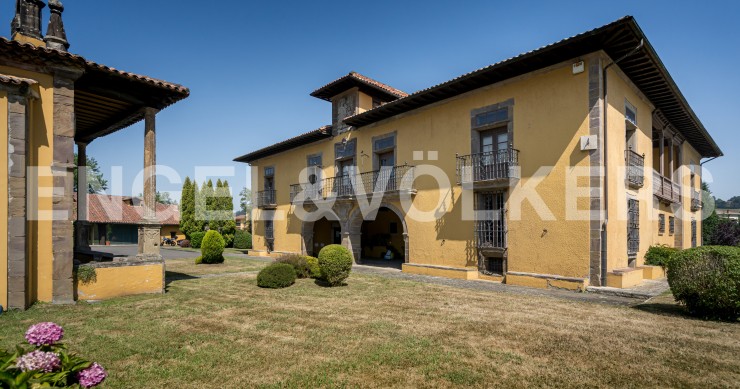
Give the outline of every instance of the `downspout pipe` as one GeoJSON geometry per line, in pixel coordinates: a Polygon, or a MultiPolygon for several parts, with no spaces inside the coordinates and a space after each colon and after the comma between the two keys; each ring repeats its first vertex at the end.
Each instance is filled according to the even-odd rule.
{"type": "Polygon", "coordinates": [[[604,201],[604,223],[602,224],[601,239],[601,286],[605,286],[607,275],[607,228],[609,217],[609,203],[608,157],[608,122],[607,118],[608,108],[608,95],[607,70],[612,66],[620,62],[639,51],[644,47],[644,39],[641,39],[638,45],[629,52],[618,59],[610,63],[603,68],[602,75],[602,100],[604,105],[604,109],[602,117],[602,124],[604,140],[603,145],[603,157],[604,193],[603,197],[604,201]]]}

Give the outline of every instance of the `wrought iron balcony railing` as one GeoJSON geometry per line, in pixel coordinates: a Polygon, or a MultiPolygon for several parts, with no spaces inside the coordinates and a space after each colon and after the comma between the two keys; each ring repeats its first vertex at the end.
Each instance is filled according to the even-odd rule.
{"type": "Polygon", "coordinates": [[[674,182],[670,179],[654,171],[653,176],[654,193],[659,199],[667,202],[676,203],[681,203],[680,185],[674,182]]]}
{"type": "Polygon", "coordinates": [[[507,248],[507,231],[503,220],[479,220],[475,222],[475,234],[477,247],[480,249],[498,249],[502,250],[507,248]]]}
{"type": "Polygon", "coordinates": [[[361,195],[370,195],[376,193],[388,193],[405,190],[413,191],[413,183],[415,175],[413,166],[404,165],[395,167],[386,167],[379,170],[353,175],[341,175],[320,180],[313,184],[308,183],[291,185],[290,198],[292,203],[297,200],[308,201],[325,200],[331,198],[349,198],[361,195]]]}
{"type": "Polygon", "coordinates": [[[515,178],[519,178],[517,170],[513,168],[518,166],[518,161],[519,151],[510,147],[509,149],[461,156],[457,156],[457,180],[458,184],[504,180],[515,178]]]}
{"type": "Polygon", "coordinates": [[[259,191],[257,194],[256,204],[258,208],[262,209],[277,208],[276,194],[276,190],[266,190],[264,191],[259,191]]]}
{"type": "Polygon", "coordinates": [[[627,176],[627,181],[630,186],[634,188],[640,188],[644,186],[644,164],[645,156],[637,153],[631,150],[626,150],[627,176]]]}
{"type": "Polygon", "coordinates": [[[692,190],[691,201],[691,211],[698,211],[698,210],[702,209],[702,203],[701,192],[692,190]]]}

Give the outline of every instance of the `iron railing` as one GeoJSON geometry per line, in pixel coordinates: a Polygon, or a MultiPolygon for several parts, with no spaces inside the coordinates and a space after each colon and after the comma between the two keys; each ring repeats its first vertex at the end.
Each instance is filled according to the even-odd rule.
{"type": "Polygon", "coordinates": [[[660,199],[668,202],[679,203],[681,202],[680,188],[679,184],[674,182],[670,179],[654,171],[653,176],[654,194],[660,199]]]}
{"type": "Polygon", "coordinates": [[[691,211],[698,211],[698,210],[702,209],[702,205],[701,192],[692,190],[691,201],[691,211]]]}
{"type": "Polygon", "coordinates": [[[517,178],[512,167],[518,166],[518,161],[519,151],[510,147],[509,149],[461,156],[457,156],[457,180],[458,184],[474,182],[478,182],[498,180],[505,180],[513,178],[517,178]]]}
{"type": "Polygon", "coordinates": [[[499,223],[495,221],[479,221],[474,222],[476,223],[476,241],[478,249],[505,249],[507,246],[507,232],[503,223],[499,223]]]}
{"type": "Polygon", "coordinates": [[[635,257],[639,251],[640,243],[640,220],[639,201],[634,199],[628,199],[628,206],[627,243],[627,249],[628,257],[635,257]]]}
{"type": "Polygon", "coordinates": [[[626,150],[627,174],[627,181],[629,185],[636,188],[640,188],[644,186],[644,166],[645,156],[637,153],[631,150],[626,150]]]}
{"type": "Polygon", "coordinates": [[[291,185],[290,198],[292,203],[300,197],[303,201],[322,200],[330,198],[347,198],[365,194],[386,193],[404,190],[413,190],[413,182],[415,178],[414,166],[405,165],[394,167],[384,167],[379,170],[353,175],[348,174],[324,179],[312,184],[308,183],[291,185]]]}
{"type": "Polygon", "coordinates": [[[260,191],[257,193],[256,206],[261,209],[266,208],[273,208],[277,206],[276,195],[276,190],[265,190],[264,191],[260,191]]]}

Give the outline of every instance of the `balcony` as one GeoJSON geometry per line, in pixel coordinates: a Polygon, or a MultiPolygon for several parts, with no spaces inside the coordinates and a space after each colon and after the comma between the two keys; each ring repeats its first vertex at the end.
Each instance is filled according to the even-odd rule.
{"type": "Polygon", "coordinates": [[[273,209],[277,208],[276,194],[276,190],[266,190],[264,191],[260,191],[257,193],[256,204],[259,209],[273,209]]]}
{"type": "Polygon", "coordinates": [[[644,185],[644,163],[645,157],[631,150],[627,150],[625,160],[626,158],[627,170],[627,182],[630,187],[635,188],[642,188],[644,185]]]}
{"type": "Polygon", "coordinates": [[[661,175],[657,172],[653,172],[654,195],[661,201],[668,203],[681,203],[680,185],[674,182],[670,179],[661,175]]]}
{"type": "Polygon", "coordinates": [[[403,165],[405,166],[389,167],[356,175],[345,175],[323,179],[313,184],[308,183],[291,185],[290,199],[292,204],[298,200],[307,201],[320,201],[330,199],[349,199],[361,195],[370,195],[378,193],[395,193],[403,191],[414,192],[413,183],[415,176],[414,166],[403,165]]]}
{"type": "Polygon", "coordinates": [[[481,153],[462,156],[457,156],[457,184],[463,184],[472,183],[481,186],[508,186],[509,180],[519,178],[518,159],[519,151],[510,147],[509,149],[492,152],[481,153]]]}
{"type": "Polygon", "coordinates": [[[698,211],[702,209],[702,203],[701,192],[692,190],[691,201],[691,211],[693,212],[698,211]]]}

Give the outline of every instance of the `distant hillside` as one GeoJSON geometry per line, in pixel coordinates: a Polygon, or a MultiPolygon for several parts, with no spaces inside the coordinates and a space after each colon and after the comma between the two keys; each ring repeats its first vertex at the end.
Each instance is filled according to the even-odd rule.
{"type": "Polygon", "coordinates": [[[715,199],[715,205],[717,209],[740,209],[740,196],[735,196],[726,201],[718,198],[715,199]]]}

